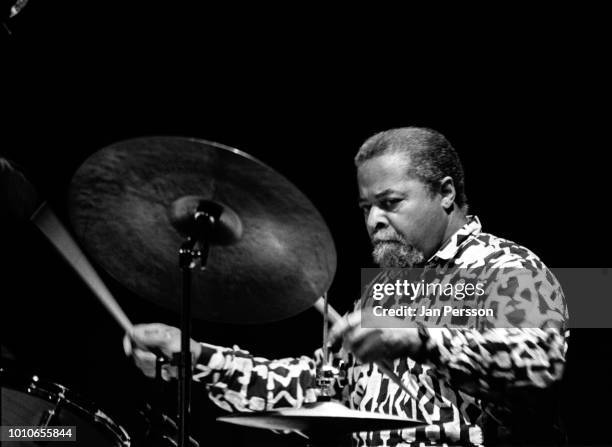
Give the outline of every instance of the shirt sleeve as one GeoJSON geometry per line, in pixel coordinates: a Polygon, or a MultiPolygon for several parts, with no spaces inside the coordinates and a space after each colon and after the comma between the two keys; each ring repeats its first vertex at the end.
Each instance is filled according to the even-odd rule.
{"type": "Polygon", "coordinates": [[[494,327],[490,324],[480,325],[489,329],[462,329],[428,328],[429,339],[425,343],[425,357],[435,368],[436,374],[445,378],[452,384],[473,395],[492,398],[510,389],[531,387],[546,388],[563,377],[569,332],[566,328],[567,320],[567,308],[561,287],[551,273],[545,269],[538,273],[525,269],[511,269],[504,272],[487,297],[488,305],[494,303],[498,310],[494,327]]]}
{"type": "MultiPolygon", "coordinates": [[[[207,389],[211,400],[218,406],[228,411],[265,411],[283,407],[299,407],[306,403],[315,402],[319,392],[316,381],[316,370],[322,359],[321,349],[316,351],[314,358],[305,356],[272,360],[254,356],[236,346],[232,349],[202,343],[202,353],[196,365],[192,380],[203,384],[207,389]]],[[[334,388],[336,394],[343,396],[341,380],[337,382],[334,388]]]]}

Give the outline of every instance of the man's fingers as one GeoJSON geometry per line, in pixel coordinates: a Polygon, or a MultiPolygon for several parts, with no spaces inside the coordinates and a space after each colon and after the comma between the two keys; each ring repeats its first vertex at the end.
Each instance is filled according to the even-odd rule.
{"type": "Polygon", "coordinates": [[[131,356],[133,351],[132,346],[131,340],[128,334],[125,334],[125,335],[123,339],[123,346],[126,356],[131,356]]]}
{"type": "Polygon", "coordinates": [[[151,353],[151,352],[136,348],[136,349],[133,350],[133,356],[135,360],[136,361],[142,363],[150,363],[155,366],[156,358],[155,354],[151,353]]]}
{"type": "Polygon", "coordinates": [[[179,377],[178,376],[178,368],[174,366],[166,365],[164,365],[161,372],[163,380],[168,381],[171,379],[179,377]]]}
{"type": "MultiPolygon", "coordinates": [[[[135,364],[148,378],[156,378],[156,369],[157,357],[149,351],[143,350],[138,348],[134,348],[132,354],[135,364]]],[[[178,377],[178,368],[165,363],[161,368],[161,375],[164,381],[168,381],[173,378],[178,377]]]]}
{"type": "Polygon", "coordinates": [[[141,344],[142,346],[155,347],[161,347],[166,345],[172,338],[172,327],[157,323],[156,324],[140,325],[135,326],[130,336],[137,344],[141,344]]]}
{"type": "Polygon", "coordinates": [[[155,377],[155,368],[156,364],[154,355],[148,352],[136,348],[133,352],[133,357],[135,365],[148,377],[153,378],[155,377]]]}
{"type": "MultiPolygon", "coordinates": [[[[123,342],[126,355],[133,357],[135,365],[148,377],[152,378],[156,376],[156,370],[157,356],[162,355],[167,358],[171,358],[174,353],[179,352],[180,348],[180,329],[160,323],[136,325],[131,332],[124,337],[123,342]]],[[[165,380],[169,380],[178,376],[178,371],[176,367],[165,364],[162,366],[161,377],[165,380]]],[[[201,350],[200,345],[192,340],[190,345],[194,366],[200,354],[201,350]]]]}
{"type": "Polygon", "coordinates": [[[150,367],[147,365],[141,365],[137,363],[136,362],[137,367],[141,370],[144,375],[149,378],[155,378],[155,369],[150,367]]]}

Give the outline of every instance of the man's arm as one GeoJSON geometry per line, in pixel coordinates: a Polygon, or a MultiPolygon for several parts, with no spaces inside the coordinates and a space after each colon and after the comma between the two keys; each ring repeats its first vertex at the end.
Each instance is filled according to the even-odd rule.
{"type": "Polygon", "coordinates": [[[546,388],[562,378],[567,348],[567,305],[560,285],[549,270],[541,264],[538,268],[514,268],[496,269],[499,273],[487,295],[486,306],[498,308],[496,319],[487,319],[484,325],[486,330],[428,328],[429,339],[423,340],[426,362],[434,366],[437,374],[444,376],[452,383],[471,393],[490,396],[514,388],[546,388]]]}
{"type": "MultiPolygon", "coordinates": [[[[298,407],[308,402],[315,402],[318,390],[316,383],[316,370],[322,359],[321,349],[315,353],[316,360],[306,356],[273,360],[253,356],[237,347],[233,349],[192,341],[191,348],[194,367],[193,379],[207,389],[210,397],[218,406],[229,411],[260,411],[283,407],[298,407]]],[[[126,354],[131,355],[137,365],[147,377],[154,377],[156,356],[146,349],[156,348],[169,358],[180,349],[180,329],[161,324],[137,325],[129,338],[137,343],[134,347],[127,336],[125,339],[126,354]]],[[[165,365],[162,370],[162,376],[166,381],[177,376],[176,368],[165,365]]],[[[337,396],[342,396],[342,386],[338,382],[334,390],[337,396]]],[[[336,357],[335,361],[341,361],[340,357],[336,357]]]]}
{"type": "Polygon", "coordinates": [[[446,329],[430,328],[420,333],[416,328],[402,328],[402,321],[398,321],[395,328],[375,328],[361,327],[361,316],[358,311],[347,317],[348,324],[334,326],[331,332],[332,339],[343,338],[345,348],[353,353],[361,360],[367,362],[383,361],[407,356],[422,364],[428,364],[434,368],[433,372],[473,395],[492,397],[509,389],[533,387],[545,388],[562,377],[567,347],[566,334],[567,309],[563,293],[556,279],[545,268],[538,273],[520,268],[502,269],[487,299],[488,303],[497,302],[498,314],[495,321],[487,321],[482,325],[490,329],[446,329]]]}
{"type": "Polygon", "coordinates": [[[566,337],[556,328],[540,329],[497,328],[480,332],[475,330],[457,329],[428,329],[431,338],[426,342],[424,363],[430,364],[437,375],[445,378],[452,384],[475,396],[492,398],[510,389],[531,387],[544,388],[561,379],[563,374],[567,347],[566,337]]]}
{"type": "Polygon", "coordinates": [[[193,379],[206,385],[211,399],[219,406],[228,411],[261,411],[284,407],[298,407],[306,403],[316,401],[316,365],[314,360],[306,356],[273,360],[253,356],[237,347],[230,349],[201,343],[202,351],[194,371],[193,379]]]}

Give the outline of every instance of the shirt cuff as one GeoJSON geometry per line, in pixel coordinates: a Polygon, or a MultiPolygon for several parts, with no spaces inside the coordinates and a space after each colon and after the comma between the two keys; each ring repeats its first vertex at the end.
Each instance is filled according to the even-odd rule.
{"type": "Polygon", "coordinates": [[[213,345],[205,343],[200,343],[201,348],[201,352],[199,357],[196,363],[200,365],[214,369],[218,369],[218,367],[223,365],[214,365],[219,362],[216,358],[217,354],[222,356],[222,353],[227,349],[220,346],[213,345]],[[214,367],[217,366],[217,368],[214,367]]]}

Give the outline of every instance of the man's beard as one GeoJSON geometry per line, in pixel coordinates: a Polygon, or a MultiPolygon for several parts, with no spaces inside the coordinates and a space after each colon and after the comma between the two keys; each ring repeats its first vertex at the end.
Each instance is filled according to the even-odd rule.
{"type": "Polygon", "coordinates": [[[424,254],[406,241],[402,236],[396,233],[388,234],[382,234],[382,230],[374,235],[373,242],[373,249],[372,254],[374,262],[382,268],[408,268],[423,263],[425,260],[424,254]]]}

